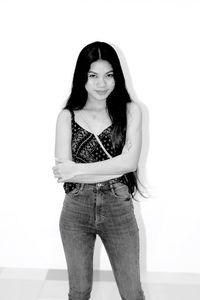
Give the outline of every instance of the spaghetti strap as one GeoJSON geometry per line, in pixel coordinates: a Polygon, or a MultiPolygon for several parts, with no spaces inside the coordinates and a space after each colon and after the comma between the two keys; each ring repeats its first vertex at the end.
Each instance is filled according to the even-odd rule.
{"type": "Polygon", "coordinates": [[[72,110],[70,110],[71,115],[71,119],[74,123],[74,111],[72,110]]]}

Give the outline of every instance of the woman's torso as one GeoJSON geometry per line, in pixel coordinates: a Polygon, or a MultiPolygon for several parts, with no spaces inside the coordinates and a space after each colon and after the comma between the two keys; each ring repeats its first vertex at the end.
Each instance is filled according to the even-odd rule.
{"type": "MultiPolygon", "coordinates": [[[[77,122],[76,118],[76,114],[71,110],[71,121],[72,135],[71,142],[72,158],[74,162],[79,163],[91,163],[101,161],[108,159],[108,157],[99,144],[94,135],[94,134],[87,129],[81,126],[80,122],[77,122]]],[[[108,126],[98,134],[98,137],[105,148],[113,158],[121,153],[120,149],[114,148],[111,137],[113,126],[112,124],[108,126]]],[[[92,125],[90,123],[90,128],[92,125]]]]}

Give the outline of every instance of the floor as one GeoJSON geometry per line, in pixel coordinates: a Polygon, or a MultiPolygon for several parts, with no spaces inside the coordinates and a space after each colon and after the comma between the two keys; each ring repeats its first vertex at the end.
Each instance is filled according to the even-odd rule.
{"type": "MultiPolygon", "coordinates": [[[[67,300],[68,286],[67,274],[65,270],[20,269],[4,268],[0,268],[0,300],[67,300]]],[[[159,284],[156,276],[144,280],[147,282],[142,282],[143,288],[146,296],[146,300],[200,300],[200,276],[198,275],[189,278],[188,276],[184,277],[175,277],[171,276],[167,283],[160,277],[159,284]]],[[[121,300],[112,273],[109,271],[101,271],[101,273],[94,271],[94,280],[93,289],[91,297],[91,300],[121,300]]]]}

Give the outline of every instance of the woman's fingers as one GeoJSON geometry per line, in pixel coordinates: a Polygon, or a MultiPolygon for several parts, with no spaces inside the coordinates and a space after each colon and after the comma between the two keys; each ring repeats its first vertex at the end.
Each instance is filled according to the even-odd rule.
{"type": "Polygon", "coordinates": [[[59,166],[55,166],[51,169],[55,172],[59,170],[59,166]]]}
{"type": "Polygon", "coordinates": [[[64,179],[60,178],[58,178],[57,182],[60,183],[64,183],[66,181],[64,179]]]}
{"type": "Polygon", "coordinates": [[[75,176],[75,167],[74,169],[75,163],[71,161],[68,161],[64,163],[58,163],[60,164],[56,165],[52,168],[54,175],[55,178],[58,178],[58,182],[64,182],[69,179],[75,176]]]}
{"type": "Polygon", "coordinates": [[[57,178],[61,177],[60,171],[58,167],[56,166],[55,165],[52,169],[54,174],[54,177],[57,178]]]}

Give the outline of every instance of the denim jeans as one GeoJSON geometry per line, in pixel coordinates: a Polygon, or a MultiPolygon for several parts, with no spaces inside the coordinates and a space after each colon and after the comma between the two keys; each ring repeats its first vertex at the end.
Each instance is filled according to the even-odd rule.
{"type": "Polygon", "coordinates": [[[122,300],[145,300],[140,280],[139,259],[139,235],[137,223],[134,215],[134,211],[132,199],[126,183],[109,181],[93,184],[75,184],[74,189],[67,193],[64,200],[59,222],[61,236],[65,254],[68,269],[69,285],[69,300],[88,300],[92,289],[93,277],[93,257],[96,235],[98,234],[104,245],[109,258],[120,295],[122,300]]]}

